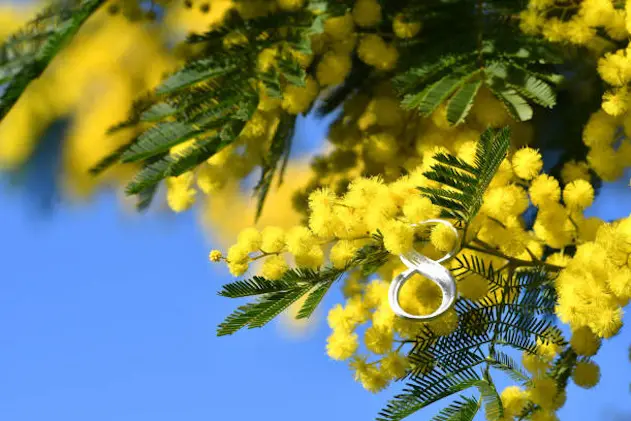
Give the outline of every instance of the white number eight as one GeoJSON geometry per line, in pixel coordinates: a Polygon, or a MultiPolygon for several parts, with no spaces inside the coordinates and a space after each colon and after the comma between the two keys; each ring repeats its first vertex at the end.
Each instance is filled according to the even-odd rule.
{"type": "Polygon", "coordinates": [[[448,310],[453,305],[457,293],[455,280],[450,271],[439,263],[452,257],[458,251],[458,232],[454,226],[448,221],[440,219],[429,219],[411,226],[434,224],[438,223],[446,226],[452,230],[456,237],[454,248],[441,258],[437,260],[430,259],[414,250],[412,250],[400,256],[401,261],[409,268],[395,277],[391,282],[388,296],[390,305],[395,314],[403,318],[414,320],[429,320],[437,318],[448,310]],[[433,313],[426,315],[414,315],[407,312],[399,305],[399,293],[402,286],[407,281],[416,273],[423,275],[438,285],[442,292],[442,301],[439,307],[433,313]]]}

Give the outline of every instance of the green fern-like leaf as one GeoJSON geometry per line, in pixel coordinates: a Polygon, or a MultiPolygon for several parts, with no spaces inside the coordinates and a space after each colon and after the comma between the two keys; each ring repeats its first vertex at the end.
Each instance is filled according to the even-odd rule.
{"type": "Polygon", "coordinates": [[[429,86],[418,95],[404,102],[404,105],[411,107],[418,108],[420,113],[427,116],[432,113],[458,89],[469,79],[474,75],[475,69],[469,66],[466,66],[448,74],[435,83],[429,86]]]}
{"type": "Polygon", "coordinates": [[[324,282],[317,286],[309,295],[301,307],[296,317],[298,319],[302,319],[309,318],[313,313],[324,297],[333,284],[333,282],[324,282]]]}
{"type": "Polygon", "coordinates": [[[504,412],[502,402],[495,386],[488,373],[485,373],[485,380],[481,381],[476,385],[481,395],[481,397],[484,402],[486,417],[488,419],[502,419],[504,412]]]}
{"type": "Polygon", "coordinates": [[[187,65],[186,67],[170,76],[156,88],[156,95],[164,95],[176,93],[197,84],[211,80],[220,76],[224,76],[239,70],[241,60],[233,56],[227,56],[223,54],[216,54],[214,56],[198,60],[187,65]]]}
{"type": "Polygon", "coordinates": [[[86,20],[103,4],[105,0],[74,0],[56,3],[46,9],[26,25],[24,29],[13,36],[0,46],[0,80],[9,82],[0,98],[0,121],[5,117],[30,83],[41,75],[55,56],[70,42],[86,20]]]}
{"type": "Polygon", "coordinates": [[[482,84],[482,80],[468,81],[456,91],[447,104],[447,120],[453,125],[458,125],[464,121],[473,105],[477,92],[482,84]]]}
{"type": "Polygon", "coordinates": [[[289,276],[285,276],[284,279],[276,280],[269,280],[260,276],[256,276],[251,279],[237,281],[224,285],[222,290],[219,293],[219,295],[230,298],[235,298],[244,297],[291,290],[299,287],[295,279],[289,276]]]}
{"type": "Polygon", "coordinates": [[[500,370],[505,373],[514,381],[521,384],[528,382],[530,378],[522,369],[518,363],[514,361],[511,357],[504,353],[500,351],[496,351],[494,357],[490,360],[489,364],[494,368],[500,370]]]}
{"type": "Polygon", "coordinates": [[[428,406],[433,403],[450,396],[461,392],[471,387],[475,387],[482,381],[476,373],[470,369],[466,369],[458,372],[432,375],[432,373],[422,380],[419,380],[410,384],[406,390],[401,394],[392,399],[387,405],[379,414],[376,421],[399,421],[428,406]]]}
{"type": "Polygon", "coordinates": [[[222,336],[234,333],[238,330],[246,326],[250,328],[261,327],[283,311],[309,291],[310,285],[274,293],[261,297],[257,302],[244,305],[240,307],[220,324],[217,331],[217,336],[222,336]]]}
{"type": "Polygon", "coordinates": [[[430,171],[423,174],[429,179],[443,184],[452,190],[438,188],[420,187],[419,189],[435,204],[442,207],[442,213],[444,217],[454,218],[469,223],[481,208],[484,194],[507,152],[510,144],[510,130],[506,128],[499,130],[487,129],[482,135],[477,147],[474,166],[472,166],[453,156],[445,154],[438,154],[433,157],[438,163],[434,165],[430,171]]]}
{"type": "Polygon", "coordinates": [[[121,156],[122,162],[132,162],[142,160],[166,152],[172,147],[184,142],[195,137],[201,133],[201,132],[190,125],[186,123],[177,121],[160,123],[146,131],[135,141],[129,147],[121,156]]]}
{"type": "Polygon", "coordinates": [[[473,421],[480,408],[480,402],[472,398],[468,397],[460,396],[460,398],[441,410],[437,415],[433,417],[431,421],[473,421]]]}
{"type": "Polygon", "coordinates": [[[282,183],[282,178],[289,156],[291,150],[290,145],[293,137],[295,122],[295,118],[291,116],[284,114],[274,136],[268,155],[263,166],[261,176],[259,181],[255,188],[255,192],[258,198],[256,218],[260,217],[266,199],[275,176],[279,171],[279,184],[282,183]]]}
{"type": "Polygon", "coordinates": [[[255,277],[249,280],[235,282],[224,286],[220,295],[232,298],[251,296],[260,296],[256,302],[243,305],[230,315],[219,325],[217,333],[220,336],[231,334],[246,326],[250,328],[262,327],[287,308],[306,294],[311,292],[298,314],[298,318],[306,318],[313,312],[331,285],[338,279],[342,272],[332,268],[327,268],[317,271],[306,269],[289,269],[278,282],[259,277],[255,277]]]}

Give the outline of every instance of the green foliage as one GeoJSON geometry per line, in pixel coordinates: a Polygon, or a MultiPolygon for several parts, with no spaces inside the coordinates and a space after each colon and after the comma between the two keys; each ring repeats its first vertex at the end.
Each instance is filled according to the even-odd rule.
{"type": "Polygon", "coordinates": [[[467,397],[461,396],[460,399],[455,401],[445,408],[440,411],[440,413],[433,417],[431,421],[473,421],[480,407],[480,401],[467,397]]]}
{"type": "Polygon", "coordinates": [[[264,161],[260,179],[255,188],[255,192],[258,196],[258,200],[256,216],[258,218],[261,214],[264,203],[272,183],[275,175],[280,172],[279,183],[281,185],[284,171],[288,162],[290,153],[295,123],[295,119],[287,115],[282,116],[282,117],[272,142],[268,155],[264,161]]]}
{"type": "Polygon", "coordinates": [[[104,0],[65,0],[54,3],[39,14],[20,31],[7,39],[0,47],[0,84],[9,82],[0,98],[0,121],[6,116],[30,83],[40,76],[56,55],[69,43],[85,21],[103,4],[104,0]]]}
{"type": "MultiPolygon", "coordinates": [[[[187,63],[184,67],[167,78],[150,94],[136,103],[128,120],[113,130],[141,123],[153,123],[136,138],[104,159],[92,169],[96,173],[117,162],[141,162],[143,167],[126,188],[127,194],[139,194],[152,189],[165,178],[192,170],[221,150],[236,141],[257,107],[259,99],[256,82],[261,80],[265,85],[268,96],[281,97],[281,86],[285,84],[304,86],[306,73],[291,54],[290,48],[310,52],[310,34],[321,30],[321,19],[305,11],[267,16],[245,21],[237,15],[231,15],[222,26],[201,35],[193,35],[187,40],[192,44],[203,44],[203,51],[187,63]],[[263,49],[278,45],[282,48],[277,67],[263,72],[257,68],[257,56],[263,49]],[[249,42],[226,49],[222,44],[224,34],[237,32],[246,37],[249,42]],[[170,149],[192,139],[196,139],[179,157],[166,154],[170,149]],[[291,28],[282,30],[288,20],[292,23],[291,28]],[[156,156],[161,159],[148,161],[156,156]]],[[[276,177],[280,184],[289,156],[295,118],[285,113],[263,160],[261,178],[255,189],[258,199],[257,217],[259,216],[271,185],[276,177]]]]}
{"type": "Polygon", "coordinates": [[[301,317],[307,317],[311,314],[330,286],[343,272],[335,269],[326,269],[317,271],[302,269],[293,269],[286,272],[280,280],[276,281],[270,280],[260,277],[256,277],[247,281],[238,281],[224,286],[220,295],[232,298],[250,296],[259,296],[256,302],[243,305],[225,319],[219,326],[217,332],[218,336],[231,334],[246,326],[250,328],[262,327],[296,301],[309,292],[313,291],[303,305],[300,311],[301,317]]]}
{"type": "Polygon", "coordinates": [[[268,280],[262,277],[256,276],[249,280],[238,281],[225,285],[219,294],[226,297],[235,298],[250,296],[258,296],[257,301],[240,307],[220,324],[218,330],[218,336],[231,334],[246,326],[252,327],[260,327],[264,325],[296,301],[308,294],[297,315],[298,319],[307,318],[311,316],[331,286],[350,268],[374,268],[384,264],[388,254],[383,247],[383,238],[377,234],[370,243],[359,250],[353,260],[349,262],[346,268],[340,269],[329,267],[315,271],[310,269],[292,269],[287,271],[280,280],[268,280]]]}
{"type": "Polygon", "coordinates": [[[430,171],[423,174],[429,179],[440,183],[449,188],[419,187],[420,191],[430,198],[431,202],[442,208],[441,216],[458,220],[469,223],[478,212],[483,202],[483,196],[498,168],[508,151],[510,144],[510,128],[505,128],[500,130],[488,129],[483,133],[477,146],[474,165],[472,165],[452,155],[440,153],[433,156],[436,163],[430,171]]]}
{"type": "Polygon", "coordinates": [[[536,339],[565,346],[560,330],[542,316],[550,310],[546,295],[539,296],[542,285],[549,281],[545,271],[540,267],[527,267],[508,272],[508,277],[476,256],[463,256],[457,260],[458,264],[453,270],[457,280],[473,274],[484,277],[492,286],[491,290],[501,292],[501,299],[492,299],[488,297],[475,301],[459,298],[454,307],[460,321],[456,331],[446,336],[437,336],[430,330],[419,327],[419,334],[408,356],[418,369],[412,371],[408,385],[403,394],[395,397],[380,414],[379,420],[388,421],[400,420],[437,401],[472,386],[478,388],[489,419],[500,419],[503,413],[502,405],[489,372],[490,367],[504,372],[519,383],[527,383],[528,377],[514,360],[496,347],[507,347],[534,354],[537,346],[536,339]],[[486,367],[480,375],[475,371],[475,367],[486,367]]]}
{"type": "Polygon", "coordinates": [[[556,95],[553,87],[563,79],[554,65],[561,62],[561,53],[552,49],[536,38],[523,35],[516,31],[513,22],[502,17],[520,10],[522,6],[519,2],[480,2],[457,0],[448,2],[430,1],[412,5],[406,9],[406,16],[412,20],[416,17],[423,22],[424,38],[408,44],[405,56],[410,57],[405,70],[394,78],[395,85],[402,98],[403,105],[410,109],[416,109],[423,115],[429,115],[442,105],[447,105],[447,120],[453,125],[462,124],[469,112],[480,87],[485,86],[504,104],[508,112],[519,121],[529,120],[532,116],[532,104],[548,108],[556,105],[556,95]],[[444,33],[447,27],[450,34],[444,33]]]}

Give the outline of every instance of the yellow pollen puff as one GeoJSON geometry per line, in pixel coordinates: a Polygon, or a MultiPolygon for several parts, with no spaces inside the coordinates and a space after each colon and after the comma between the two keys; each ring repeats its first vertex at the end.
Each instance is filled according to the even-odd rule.
{"type": "Polygon", "coordinates": [[[395,66],[398,59],[398,52],[394,46],[388,44],[379,36],[375,34],[367,34],[362,37],[359,44],[357,52],[360,59],[364,62],[380,70],[391,70],[395,66]]]}
{"type": "Polygon", "coordinates": [[[312,232],[307,227],[297,226],[288,231],[286,237],[286,243],[289,252],[295,255],[305,255],[316,246],[316,240],[312,232]]]}
{"type": "Polygon", "coordinates": [[[612,292],[616,297],[624,302],[631,299],[631,269],[628,267],[623,267],[621,268],[617,268],[613,270],[608,279],[608,285],[612,292]]]}
{"type": "Polygon", "coordinates": [[[575,352],[580,355],[589,357],[595,355],[600,347],[601,341],[591,330],[589,327],[583,326],[573,331],[570,341],[570,345],[575,352]]]}
{"type": "Polygon", "coordinates": [[[556,203],[560,198],[560,187],[558,181],[554,178],[546,174],[541,174],[532,181],[529,192],[532,203],[537,207],[544,206],[550,203],[556,203]]]}
{"type": "Polygon", "coordinates": [[[393,159],[396,155],[399,149],[399,143],[393,134],[386,132],[379,132],[369,136],[366,143],[367,154],[376,162],[387,162],[393,159]]]}
{"type": "Polygon", "coordinates": [[[375,280],[367,285],[364,296],[364,301],[366,306],[370,308],[376,308],[387,301],[387,296],[389,288],[389,284],[381,280],[375,280]]]}
{"type": "Polygon", "coordinates": [[[262,269],[262,273],[263,277],[271,280],[275,280],[280,279],[283,275],[289,268],[283,256],[278,255],[274,255],[269,257],[264,261],[262,269]]]}
{"type": "Polygon", "coordinates": [[[195,202],[196,190],[192,188],[193,178],[192,172],[188,172],[176,177],[170,177],[166,179],[167,189],[167,204],[173,211],[179,213],[188,210],[195,202]]]}
{"type": "Polygon", "coordinates": [[[381,20],[381,5],[375,0],[357,0],[352,10],[352,16],[356,24],[361,27],[371,27],[377,25],[381,20]]]}
{"type": "Polygon", "coordinates": [[[389,329],[381,328],[373,325],[365,331],[364,340],[366,347],[373,353],[382,355],[391,351],[393,342],[393,331],[389,329]]]}
{"type": "Polygon", "coordinates": [[[623,115],[628,109],[629,105],[629,101],[631,98],[628,91],[625,86],[617,89],[611,90],[604,93],[602,99],[602,109],[608,114],[615,117],[623,115]]]}
{"type": "Polygon", "coordinates": [[[261,235],[261,250],[266,253],[277,253],[281,251],[285,246],[285,232],[281,228],[272,226],[268,226],[262,230],[261,235]]]}
{"type": "Polygon", "coordinates": [[[550,364],[539,357],[539,356],[524,352],[522,356],[522,363],[524,367],[532,376],[537,378],[542,377],[550,366],[550,364]]]}
{"type": "Polygon", "coordinates": [[[337,305],[330,309],[328,313],[327,320],[329,326],[332,330],[337,331],[339,330],[350,331],[354,330],[357,324],[357,322],[352,316],[341,304],[337,304],[337,305]]]}
{"type": "Polygon", "coordinates": [[[263,72],[269,71],[271,67],[275,65],[276,61],[277,50],[274,48],[267,48],[262,50],[259,54],[257,59],[258,69],[263,72]]]}
{"type": "Polygon", "coordinates": [[[584,180],[577,180],[570,183],[564,188],[563,195],[563,199],[566,205],[570,209],[583,210],[591,205],[594,199],[594,190],[590,183],[584,180]]]}
{"type": "Polygon", "coordinates": [[[520,12],[519,16],[520,20],[519,24],[520,28],[524,33],[532,35],[538,33],[541,27],[544,22],[542,15],[536,10],[532,9],[528,9],[520,12]]]}
{"type": "Polygon", "coordinates": [[[509,386],[502,391],[500,396],[504,410],[504,414],[510,417],[518,416],[522,412],[525,407],[527,403],[528,399],[527,393],[522,389],[516,386],[509,386]]]}
{"type": "Polygon", "coordinates": [[[317,96],[319,92],[319,87],[316,81],[311,76],[307,76],[305,84],[307,86],[302,87],[289,84],[284,90],[283,95],[283,99],[281,104],[282,108],[291,114],[300,114],[306,111],[317,96]]]}
{"type": "Polygon", "coordinates": [[[246,263],[249,258],[249,250],[245,249],[239,244],[235,244],[228,249],[227,259],[229,263],[246,263]]]}
{"type": "Polygon", "coordinates": [[[328,354],[332,359],[340,361],[347,360],[355,354],[359,345],[358,338],[358,334],[343,330],[336,330],[328,337],[326,349],[328,354]]]}
{"type": "Polygon", "coordinates": [[[531,387],[529,391],[530,399],[532,402],[540,406],[545,410],[555,410],[558,403],[557,400],[558,391],[556,381],[551,378],[546,377],[542,378],[533,379],[531,387]]]}
{"type": "Polygon", "coordinates": [[[437,224],[432,230],[430,237],[431,244],[438,250],[447,252],[448,251],[453,250],[456,244],[456,236],[454,232],[448,227],[442,224],[437,224]]]}
{"type": "Polygon", "coordinates": [[[345,15],[340,16],[332,17],[328,19],[324,22],[324,33],[328,35],[331,39],[336,40],[344,40],[352,36],[354,32],[354,27],[353,16],[347,12],[345,15]]]}
{"type": "Polygon", "coordinates": [[[353,319],[356,323],[361,324],[365,323],[370,320],[371,315],[370,310],[363,300],[360,295],[356,295],[349,298],[346,303],[345,310],[353,319]]]}
{"type": "Polygon", "coordinates": [[[242,275],[246,272],[247,272],[249,266],[247,262],[235,262],[229,261],[228,264],[228,268],[230,272],[233,276],[238,277],[242,275]]]}
{"type": "Polygon", "coordinates": [[[617,306],[614,307],[610,306],[609,307],[601,308],[600,311],[592,315],[592,319],[589,320],[588,325],[596,335],[602,338],[609,338],[617,334],[622,326],[622,317],[623,313],[621,308],[617,306]]]}
{"type": "Polygon", "coordinates": [[[573,160],[567,162],[563,167],[561,171],[561,176],[563,183],[567,184],[573,181],[581,179],[588,181],[590,180],[589,167],[586,162],[578,162],[573,160]]]}
{"type": "Polygon", "coordinates": [[[592,148],[600,148],[611,145],[611,144],[615,139],[615,134],[618,127],[618,122],[616,118],[608,114],[603,110],[599,110],[592,114],[589,119],[583,130],[582,136],[584,144],[592,148]]]}
{"type": "Polygon", "coordinates": [[[393,22],[393,31],[397,37],[405,39],[406,38],[411,38],[418,34],[421,28],[421,22],[413,22],[407,21],[403,14],[397,14],[393,22]]]}
{"type": "Polygon", "coordinates": [[[476,274],[470,274],[464,278],[460,279],[457,285],[457,289],[461,296],[467,299],[471,300],[476,301],[481,299],[487,295],[489,290],[489,284],[487,279],[480,275],[476,274]]]}
{"type": "Polygon", "coordinates": [[[530,180],[536,177],[540,172],[543,167],[543,162],[540,153],[534,149],[526,147],[519,150],[513,155],[512,162],[513,170],[518,177],[526,180],[530,180]]]}
{"type": "Polygon", "coordinates": [[[237,244],[249,253],[259,250],[261,246],[262,242],[262,237],[260,232],[255,228],[251,227],[243,230],[238,234],[237,244]]]}
{"type": "Polygon", "coordinates": [[[350,57],[346,54],[333,53],[329,52],[322,59],[318,64],[316,71],[317,79],[321,86],[332,85],[337,85],[342,83],[350,72],[352,64],[350,57]]]}
{"type": "Polygon", "coordinates": [[[578,362],[574,370],[572,377],[576,385],[586,389],[592,388],[599,382],[600,378],[600,371],[599,366],[592,362],[578,362]]]}
{"type": "Polygon", "coordinates": [[[344,269],[348,264],[355,256],[356,253],[359,248],[355,242],[350,240],[340,240],[331,248],[330,255],[330,261],[334,267],[340,269],[344,269]]]}
{"type": "Polygon", "coordinates": [[[537,353],[543,360],[547,362],[551,362],[558,354],[560,350],[560,346],[550,341],[545,342],[541,338],[537,338],[537,353]]]}
{"type": "Polygon", "coordinates": [[[407,357],[404,356],[397,352],[391,352],[381,360],[381,367],[382,371],[390,377],[396,379],[404,377],[406,373],[410,366],[410,363],[407,357]]]}
{"type": "Polygon", "coordinates": [[[303,268],[318,269],[321,267],[324,262],[324,253],[322,249],[318,244],[304,254],[296,254],[295,257],[296,265],[303,268]]]}
{"type": "Polygon", "coordinates": [[[373,393],[376,393],[382,390],[388,385],[389,381],[385,374],[380,371],[376,366],[372,365],[367,365],[361,370],[356,370],[356,378],[362,385],[365,389],[373,393]]]}
{"type": "Polygon", "coordinates": [[[403,215],[412,223],[416,223],[426,219],[436,218],[441,210],[433,204],[430,199],[419,194],[415,194],[407,197],[403,206],[403,215]]]}
{"type": "Polygon", "coordinates": [[[212,262],[220,262],[223,256],[220,250],[212,250],[209,254],[209,260],[212,262]]]}
{"type": "Polygon", "coordinates": [[[399,255],[407,252],[412,248],[414,235],[413,227],[408,224],[395,220],[390,220],[383,228],[382,232],[384,236],[384,246],[391,254],[399,255]]]}

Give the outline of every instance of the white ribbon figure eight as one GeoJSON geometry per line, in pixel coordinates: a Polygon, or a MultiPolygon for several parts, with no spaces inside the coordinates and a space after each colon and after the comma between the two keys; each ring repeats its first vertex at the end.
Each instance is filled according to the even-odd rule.
{"type": "Polygon", "coordinates": [[[422,225],[437,224],[441,224],[446,226],[452,230],[456,237],[454,244],[454,248],[441,258],[437,260],[430,259],[414,250],[412,250],[400,256],[401,260],[409,269],[401,273],[394,278],[390,285],[388,297],[390,305],[394,313],[400,317],[412,320],[431,320],[437,318],[448,310],[454,303],[456,296],[456,283],[454,278],[449,270],[440,264],[442,262],[452,257],[458,251],[458,232],[454,226],[448,221],[440,219],[429,219],[411,226],[416,227],[422,225]],[[440,305],[433,313],[426,315],[414,315],[407,312],[399,305],[399,292],[404,283],[408,281],[416,272],[426,277],[438,285],[442,292],[442,301],[440,305]]]}

